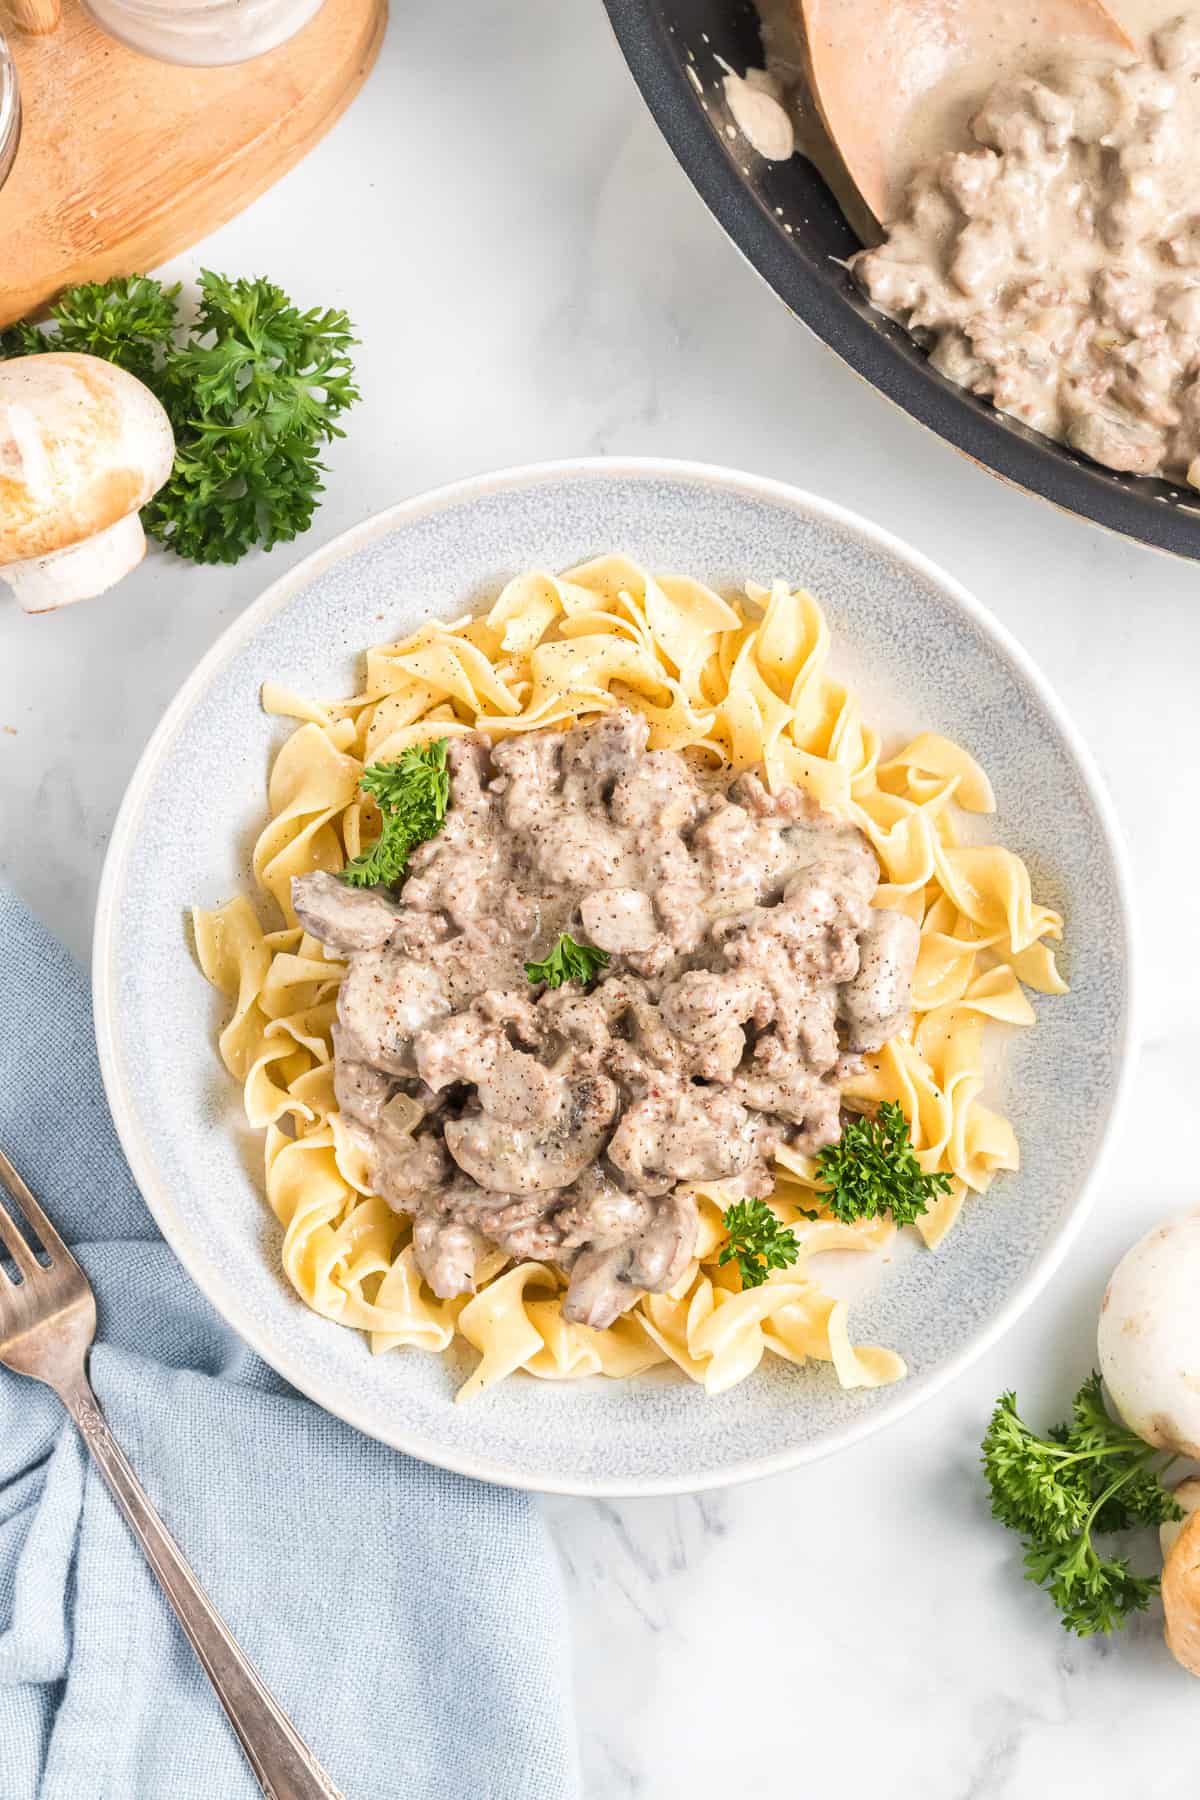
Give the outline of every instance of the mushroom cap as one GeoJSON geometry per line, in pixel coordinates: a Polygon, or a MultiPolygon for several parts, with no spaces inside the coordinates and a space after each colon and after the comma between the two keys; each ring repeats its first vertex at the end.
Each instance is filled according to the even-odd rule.
{"type": "Polygon", "coordinates": [[[1168,1221],[1141,1238],[1117,1265],[1106,1291],[1099,1321],[1098,1348],[1101,1371],[1114,1404],[1128,1426],[1149,1444],[1200,1459],[1200,1210],[1168,1221]]]}
{"type": "Polygon", "coordinates": [[[145,504],[170,475],[174,451],[173,431],[163,407],[144,384],[112,363],[84,354],[53,352],[0,361],[0,565],[52,555],[104,532],[145,504]]]}

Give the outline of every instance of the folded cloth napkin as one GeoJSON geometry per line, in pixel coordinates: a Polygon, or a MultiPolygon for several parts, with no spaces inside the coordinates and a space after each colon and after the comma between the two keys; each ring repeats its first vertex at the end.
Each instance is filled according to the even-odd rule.
{"type": "MultiPolygon", "coordinates": [[[[413,1461],[345,1427],[296,1394],[224,1326],[161,1239],[124,1163],[103,1095],[94,1052],[89,1001],[81,972],[6,888],[0,887],[0,1143],[77,1253],[96,1291],[100,1321],[90,1375],[114,1432],[219,1610],[348,1800],[556,1800],[576,1793],[564,1606],[552,1554],[535,1508],[526,1496],[466,1480],[413,1461]]],[[[4,1800],[238,1800],[260,1793],[209,1685],[71,1423],[51,1391],[0,1368],[0,1797],[4,1800]]]]}

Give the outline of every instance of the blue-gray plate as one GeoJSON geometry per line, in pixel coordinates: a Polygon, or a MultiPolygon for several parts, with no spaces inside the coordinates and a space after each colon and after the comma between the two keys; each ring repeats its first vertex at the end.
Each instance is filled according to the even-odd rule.
{"type": "Polygon", "coordinates": [[[302,1392],[367,1433],[435,1463],[514,1485],[581,1493],[660,1493],[714,1486],[788,1467],[842,1448],[925,1400],[1012,1324],[1044,1286],[1074,1237],[1118,1107],[1130,1059],[1131,947],[1127,885],[1108,801],[1083,746],[1028,658],[960,587],[912,549],[837,506],[772,481],[686,463],[599,460],[547,465],[474,479],[400,505],[345,534],[277,582],[230,627],[173,700],[137,768],[115,827],[102,884],[95,940],[95,1009],[101,1061],[115,1120],[135,1176],[166,1238],[215,1306],[256,1350],[302,1392]],[[1068,997],[1038,1001],[1038,1029],[1014,1035],[996,1090],[1022,1141],[1023,1168],[968,1204],[940,1250],[899,1255],[853,1306],[852,1336],[898,1349],[911,1366],[908,1381],[882,1390],[842,1392],[826,1364],[797,1368],[769,1356],[747,1382],[714,1399],[671,1370],[621,1382],[550,1383],[519,1374],[465,1407],[452,1399],[474,1353],[438,1358],[410,1349],[373,1358],[364,1337],[315,1316],[281,1274],[278,1229],[260,1191],[260,1152],[214,1049],[223,1009],[196,967],[185,919],[191,904],[215,905],[248,886],[247,851],[264,819],[267,766],[288,725],[261,713],[258,688],[268,676],[315,697],[352,692],[362,649],[405,633],[430,613],[448,617],[482,603],[522,567],[564,567],[607,549],[623,550],[653,569],[685,571],[727,591],[780,575],[817,593],[832,624],[836,665],[889,735],[927,727],[959,740],[988,768],[999,798],[997,837],[1028,860],[1038,896],[1065,913],[1068,997]]]}

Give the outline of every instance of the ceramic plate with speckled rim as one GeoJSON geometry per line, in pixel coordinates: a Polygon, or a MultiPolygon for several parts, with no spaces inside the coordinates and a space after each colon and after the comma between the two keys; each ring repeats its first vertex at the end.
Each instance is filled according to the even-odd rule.
{"type": "Polygon", "coordinates": [[[400,505],[344,535],[277,582],[229,628],[170,705],[130,783],[106,861],[96,926],[94,991],[100,1058],[114,1117],[134,1174],[164,1234],[201,1288],[241,1335],[299,1390],[369,1434],[437,1464],[513,1485],[576,1493],[661,1493],[715,1486],[786,1468],[846,1446],[926,1399],[1004,1331],[1037,1294],[1069,1248],[1116,1114],[1130,1061],[1131,947],[1128,889],[1109,803],[1082,745],[1026,656],[956,583],[899,541],[830,503],[774,482],[703,466],[655,461],[597,460],[526,468],[471,480],[400,505]],[[621,1382],[550,1383],[517,1375],[469,1406],[452,1402],[474,1352],[370,1354],[365,1337],[320,1319],[294,1295],[279,1266],[279,1232],[258,1186],[260,1148],[214,1050],[223,1008],[197,969],[184,918],[192,902],[212,906],[249,887],[248,850],[264,819],[267,767],[291,724],[261,713],[258,688],[265,677],[319,697],[351,692],[363,648],[404,634],[430,613],[447,618],[483,604],[520,568],[566,566],[611,548],[656,569],[686,571],[721,589],[782,576],[817,593],[831,621],[837,668],[888,736],[923,726],[953,736],[984,762],[999,796],[995,836],[1027,859],[1038,896],[1065,913],[1068,997],[1037,1001],[1038,1029],[1013,1035],[996,1089],[1022,1140],[1024,1168],[965,1205],[960,1224],[937,1253],[906,1249],[854,1300],[852,1336],[898,1348],[911,1366],[906,1383],[873,1392],[841,1392],[828,1365],[797,1368],[768,1356],[751,1379],[714,1400],[671,1370],[621,1382]]]}

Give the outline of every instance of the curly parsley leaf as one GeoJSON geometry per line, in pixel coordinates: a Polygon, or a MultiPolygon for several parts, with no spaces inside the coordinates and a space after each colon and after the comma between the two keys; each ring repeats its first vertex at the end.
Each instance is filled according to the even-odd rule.
{"type": "Polygon", "coordinates": [[[799,1248],[795,1235],[763,1200],[754,1199],[735,1202],[722,1215],[728,1238],[718,1258],[720,1266],[736,1261],[744,1288],[756,1287],[764,1283],[770,1271],[791,1266],[798,1260],[799,1248]]]}
{"type": "Polygon", "coordinates": [[[873,1115],[849,1120],[839,1141],[822,1149],[816,1158],[822,1204],[842,1223],[889,1214],[899,1226],[923,1216],[934,1199],[950,1191],[953,1181],[948,1174],[923,1172],[912,1147],[907,1119],[898,1103],[884,1101],[873,1115]]]}
{"type": "Polygon", "coordinates": [[[40,348],[91,354],[117,364],[153,388],[162,358],[172,344],[178,325],[179,283],[167,288],[153,278],[135,275],[101,283],[82,284],[66,291],[51,309],[52,335],[43,339],[40,348]]]}
{"type": "Polygon", "coordinates": [[[1183,1515],[1161,1478],[1171,1462],[1107,1414],[1099,1374],[1092,1374],[1077,1393],[1070,1422],[1040,1437],[1021,1418],[1012,1392],[999,1398],[983,1441],[983,1465],[991,1491],[993,1516],[1023,1536],[1026,1577],[1045,1589],[1058,1608],[1065,1628],[1081,1636],[1111,1632],[1135,1612],[1143,1611],[1158,1590],[1157,1578],[1133,1575],[1125,1558],[1103,1555],[1094,1537],[1126,1529],[1135,1522],[1154,1525],[1183,1515]]]}
{"type": "Polygon", "coordinates": [[[166,288],[150,277],[134,276],[69,288],[55,305],[45,333],[24,322],[0,335],[0,353],[7,357],[57,349],[89,353],[121,365],[152,389],[168,413],[177,440],[173,475],[143,511],[143,524],[165,547],[196,562],[233,563],[255,545],[268,549],[307,530],[323,489],[320,447],[343,433],[338,417],[359,398],[349,351],[355,339],[344,311],[297,309],[279,288],[264,280],[233,280],[207,270],[199,278],[201,298],[197,317],[180,342],[177,286],[166,288]]]}
{"type": "Polygon", "coordinates": [[[360,778],[360,788],[376,802],[382,818],[382,832],[373,845],[346,865],[339,878],[349,885],[362,887],[397,883],[404,875],[412,849],[438,834],[448,809],[450,787],[446,753],[448,740],[443,738],[422,746],[408,746],[397,760],[367,765],[360,778]]]}
{"type": "Polygon", "coordinates": [[[26,321],[18,321],[0,330],[0,360],[8,360],[30,354],[34,354],[51,347],[36,326],[26,321]]]}
{"type": "Polygon", "coordinates": [[[1044,1588],[1059,1610],[1064,1628],[1082,1637],[1111,1633],[1114,1628],[1121,1628],[1130,1616],[1146,1609],[1159,1590],[1158,1578],[1135,1576],[1125,1558],[1105,1558],[1095,1550],[1089,1534],[1082,1534],[1065,1553],[1060,1546],[1028,1546],[1024,1560],[1027,1578],[1044,1588]]]}
{"type": "Polygon", "coordinates": [[[355,341],[345,312],[296,309],[281,289],[264,280],[231,280],[206,270],[200,277],[201,305],[187,345],[169,356],[156,389],[173,423],[177,447],[174,475],[145,511],[145,527],[168,548],[199,562],[234,562],[256,543],[267,550],[307,529],[323,488],[319,446],[344,434],[336,419],[359,397],[348,349],[355,341]]]}
{"type": "Polygon", "coordinates": [[[592,945],[578,943],[563,932],[546,958],[525,963],[525,972],[530,983],[544,983],[554,990],[570,980],[586,985],[610,962],[610,954],[592,945]]]}

